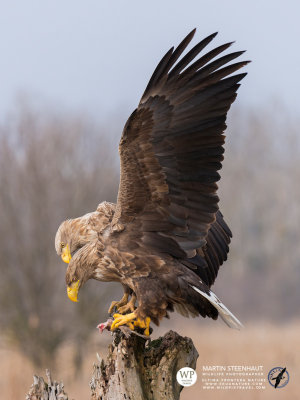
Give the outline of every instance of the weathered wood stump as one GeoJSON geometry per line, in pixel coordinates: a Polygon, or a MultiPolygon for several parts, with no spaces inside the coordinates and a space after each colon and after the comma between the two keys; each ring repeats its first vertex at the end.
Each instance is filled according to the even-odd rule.
{"type": "Polygon", "coordinates": [[[114,335],[113,342],[110,346],[109,350],[109,354],[106,361],[101,360],[99,364],[95,365],[93,375],[91,382],[92,400],[161,400],[165,399],[170,400],[178,400],[183,387],[178,384],[176,380],[176,374],[179,369],[187,366],[195,369],[198,354],[191,339],[182,337],[173,331],[169,331],[164,337],[148,342],[143,338],[133,335],[127,337],[119,332],[114,335]]]}
{"type": "Polygon", "coordinates": [[[62,382],[58,383],[58,382],[52,380],[51,375],[49,370],[46,370],[47,382],[45,382],[43,378],[35,375],[33,376],[34,381],[25,399],[28,400],[68,400],[68,396],[64,391],[64,386],[62,382]]]}
{"type": "MultiPolygon", "coordinates": [[[[109,353],[105,361],[98,356],[98,363],[94,365],[93,375],[90,382],[91,394],[91,400],[178,400],[183,387],[178,384],[176,378],[177,371],[181,368],[186,367],[196,368],[198,353],[190,338],[180,336],[175,331],[170,331],[163,336],[156,340],[150,341],[141,335],[129,334],[124,330],[118,331],[113,335],[113,340],[109,348],[109,353]]],[[[48,372],[48,384],[40,377],[34,377],[34,382],[25,400],[67,400],[68,398],[63,389],[63,385],[52,381],[48,372]]]]}

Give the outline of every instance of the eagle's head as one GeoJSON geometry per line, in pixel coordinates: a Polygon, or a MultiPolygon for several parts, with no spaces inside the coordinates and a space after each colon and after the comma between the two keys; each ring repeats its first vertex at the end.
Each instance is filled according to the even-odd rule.
{"type": "Polygon", "coordinates": [[[69,263],[74,255],[77,251],[88,243],[92,241],[97,238],[97,233],[92,222],[94,213],[89,213],[80,218],[72,219],[67,220],[62,223],[58,229],[55,239],[55,247],[57,254],[61,257],[64,262],[69,263]]]}
{"type": "Polygon", "coordinates": [[[55,241],[56,252],[68,266],[66,273],[66,280],[68,297],[73,301],[77,301],[78,292],[81,286],[89,279],[103,280],[105,278],[97,268],[103,248],[101,236],[109,227],[115,211],[115,204],[112,203],[102,202],[98,206],[96,211],[75,219],[70,219],[63,222],[60,226],[56,234],[55,241]]]}
{"type": "Polygon", "coordinates": [[[95,269],[98,259],[99,255],[97,243],[98,241],[94,240],[85,245],[78,250],[74,255],[70,261],[66,273],[66,277],[67,293],[70,300],[77,302],[78,300],[78,294],[79,290],[84,284],[88,280],[94,278],[95,273],[95,269]]]}

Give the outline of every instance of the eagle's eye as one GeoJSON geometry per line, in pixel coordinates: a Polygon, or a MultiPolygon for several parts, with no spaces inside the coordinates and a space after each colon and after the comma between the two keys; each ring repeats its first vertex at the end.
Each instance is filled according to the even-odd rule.
{"type": "Polygon", "coordinates": [[[61,243],[61,249],[62,249],[67,245],[65,243],[61,243]]]}

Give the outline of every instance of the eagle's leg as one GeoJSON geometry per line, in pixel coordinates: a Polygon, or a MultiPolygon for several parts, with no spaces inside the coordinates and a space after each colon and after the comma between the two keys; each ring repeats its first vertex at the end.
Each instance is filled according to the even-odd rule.
{"type": "Polygon", "coordinates": [[[128,304],[129,293],[124,292],[124,294],[120,301],[112,301],[108,311],[109,315],[110,314],[112,313],[115,307],[119,310],[119,307],[124,306],[128,304]]]}
{"type": "Polygon", "coordinates": [[[131,330],[134,330],[134,327],[133,320],[136,319],[136,312],[131,312],[133,313],[123,315],[121,314],[114,314],[113,316],[114,320],[112,324],[110,329],[112,331],[119,327],[119,326],[127,324],[131,330]]]}
{"type": "Polygon", "coordinates": [[[118,307],[118,309],[119,313],[124,314],[128,312],[128,311],[133,312],[134,312],[135,309],[136,297],[135,293],[132,293],[132,296],[130,300],[126,305],[125,303],[122,307],[118,307]]]}
{"type": "Polygon", "coordinates": [[[128,299],[130,294],[132,294],[132,289],[131,289],[126,285],[122,284],[124,291],[123,297],[118,301],[113,301],[110,306],[108,312],[110,314],[112,313],[115,307],[119,310],[119,308],[128,304],[128,299]]]}

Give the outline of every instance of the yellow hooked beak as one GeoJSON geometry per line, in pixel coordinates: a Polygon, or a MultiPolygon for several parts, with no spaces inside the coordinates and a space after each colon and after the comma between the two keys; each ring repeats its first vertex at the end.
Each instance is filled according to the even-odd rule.
{"type": "Polygon", "coordinates": [[[77,281],[70,284],[72,285],[67,286],[67,293],[70,300],[74,302],[78,302],[78,298],[79,282],[80,282],[79,280],[77,281]]]}
{"type": "Polygon", "coordinates": [[[69,263],[72,257],[71,256],[70,249],[68,244],[67,244],[63,247],[61,257],[62,259],[65,263],[69,263]]]}

